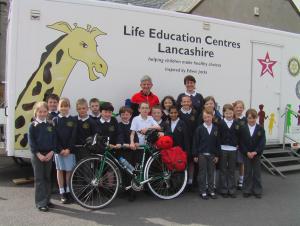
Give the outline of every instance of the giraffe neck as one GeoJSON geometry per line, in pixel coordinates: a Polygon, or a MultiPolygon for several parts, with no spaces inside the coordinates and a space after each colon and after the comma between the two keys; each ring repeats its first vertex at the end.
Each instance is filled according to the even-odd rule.
{"type": "Polygon", "coordinates": [[[62,92],[66,82],[77,61],[71,58],[66,50],[57,46],[53,50],[43,62],[38,69],[32,76],[27,83],[25,88],[20,95],[17,104],[15,111],[15,143],[16,141],[15,148],[20,149],[26,147],[28,143],[28,139],[27,134],[28,127],[25,125],[29,125],[33,115],[33,107],[36,102],[43,101],[48,94],[54,93],[60,96],[62,92]]]}

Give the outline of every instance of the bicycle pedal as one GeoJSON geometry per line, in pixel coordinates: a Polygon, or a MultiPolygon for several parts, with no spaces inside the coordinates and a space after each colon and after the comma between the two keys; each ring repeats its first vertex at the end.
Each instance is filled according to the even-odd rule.
{"type": "Polygon", "coordinates": [[[131,184],[130,186],[125,187],[125,189],[126,191],[132,188],[131,184]]]}

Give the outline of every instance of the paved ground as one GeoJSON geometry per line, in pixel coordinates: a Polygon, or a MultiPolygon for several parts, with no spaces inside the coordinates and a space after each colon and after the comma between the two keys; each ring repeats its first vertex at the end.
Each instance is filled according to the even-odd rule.
{"type": "Polygon", "coordinates": [[[273,225],[287,226],[292,225],[300,225],[300,173],[296,174],[289,174],[286,180],[279,177],[272,176],[265,172],[263,174],[265,194],[261,200],[253,198],[245,199],[239,194],[238,199],[225,199],[220,197],[216,200],[211,200],[205,201],[199,198],[196,193],[186,193],[182,196],[176,199],[168,201],[162,201],[144,193],[140,193],[138,199],[132,203],[128,202],[126,198],[118,198],[108,207],[100,211],[90,211],[82,208],[75,204],[67,205],[60,205],[55,195],[53,202],[58,206],[50,212],[46,213],[41,213],[34,208],[33,197],[34,191],[33,184],[17,186],[12,183],[12,179],[31,175],[31,167],[20,168],[14,164],[10,158],[4,157],[0,157],[0,225],[6,226],[13,225],[39,226],[46,225],[82,225],[86,226],[95,225],[179,225],[226,225],[231,226],[240,225],[244,226],[251,225],[260,225],[264,226],[273,225]]]}

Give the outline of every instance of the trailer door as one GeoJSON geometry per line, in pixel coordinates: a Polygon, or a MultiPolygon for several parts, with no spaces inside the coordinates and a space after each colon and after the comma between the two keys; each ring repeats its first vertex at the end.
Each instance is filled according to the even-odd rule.
{"type": "Polygon", "coordinates": [[[280,139],[279,127],[280,123],[280,90],[281,78],[282,56],[282,46],[278,45],[260,42],[256,41],[252,41],[252,67],[251,90],[251,108],[257,109],[259,116],[257,122],[263,126],[264,126],[268,143],[278,143],[280,139]]]}

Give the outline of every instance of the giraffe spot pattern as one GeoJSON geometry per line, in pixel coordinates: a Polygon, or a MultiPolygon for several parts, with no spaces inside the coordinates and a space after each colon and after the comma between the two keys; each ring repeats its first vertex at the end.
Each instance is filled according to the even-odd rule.
{"type": "Polygon", "coordinates": [[[15,142],[17,142],[17,141],[20,136],[20,134],[16,134],[18,135],[15,135],[15,142]]]}
{"type": "Polygon", "coordinates": [[[38,81],[37,80],[36,85],[32,90],[32,96],[35,96],[40,94],[42,87],[42,83],[38,81]]]}
{"type": "Polygon", "coordinates": [[[19,116],[15,121],[15,128],[17,129],[22,128],[25,124],[25,120],[24,116],[19,116]]]}
{"type": "Polygon", "coordinates": [[[59,64],[64,53],[65,52],[61,49],[57,52],[56,57],[56,64],[59,64]]]}
{"type": "Polygon", "coordinates": [[[22,141],[21,139],[20,144],[22,147],[26,147],[28,143],[28,135],[26,132],[23,136],[22,141]]]}
{"type": "Polygon", "coordinates": [[[46,101],[48,96],[53,93],[54,87],[53,87],[51,88],[50,88],[47,90],[46,91],[44,94],[43,102],[44,101],[46,101]]]}
{"type": "Polygon", "coordinates": [[[34,101],[35,102],[24,104],[22,105],[22,109],[25,111],[29,111],[33,109],[33,107],[36,102],[34,101]]]}
{"type": "Polygon", "coordinates": [[[50,70],[52,66],[52,64],[53,63],[49,62],[45,65],[43,73],[43,80],[46,84],[50,84],[52,80],[52,75],[50,70]]]}

